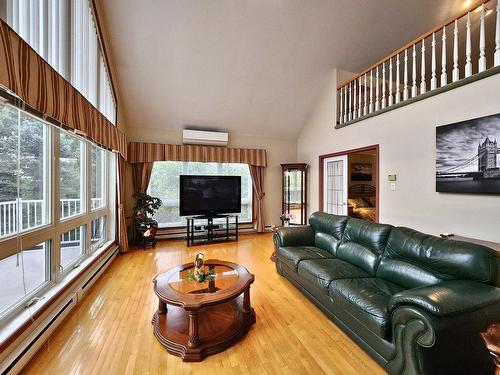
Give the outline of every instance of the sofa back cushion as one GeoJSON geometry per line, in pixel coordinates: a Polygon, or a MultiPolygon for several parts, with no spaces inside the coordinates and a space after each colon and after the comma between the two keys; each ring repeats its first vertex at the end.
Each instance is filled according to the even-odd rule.
{"type": "Polygon", "coordinates": [[[328,251],[333,255],[336,255],[337,248],[339,243],[342,238],[346,224],[349,218],[345,216],[334,215],[321,212],[314,212],[309,219],[309,223],[315,232],[314,243],[315,246],[328,251]]]}
{"type": "Polygon", "coordinates": [[[444,239],[419,232],[409,228],[399,227],[392,230],[384,253],[377,271],[377,276],[401,285],[407,288],[411,288],[440,283],[442,281],[459,279],[464,280],[474,280],[484,282],[491,282],[494,277],[493,250],[486,247],[470,243],[444,239]]]}
{"type": "Polygon", "coordinates": [[[336,256],[341,259],[358,266],[373,275],[375,275],[376,269],[379,263],[380,257],[385,248],[392,226],[383,224],[379,224],[363,220],[351,218],[347,223],[342,240],[337,250],[336,256]]]}

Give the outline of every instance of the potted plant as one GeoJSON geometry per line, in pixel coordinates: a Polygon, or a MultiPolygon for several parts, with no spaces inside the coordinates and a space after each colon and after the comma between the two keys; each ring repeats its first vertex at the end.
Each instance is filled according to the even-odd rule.
{"type": "Polygon", "coordinates": [[[133,216],[138,239],[144,250],[147,246],[151,246],[154,248],[156,244],[155,236],[158,229],[158,224],[152,217],[159,208],[161,207],[162,203],[161,199],[149,195],[146,193],[143,192],[134,194],[134,198],[136,201],[134,208],[134,216],[133,216]]]}

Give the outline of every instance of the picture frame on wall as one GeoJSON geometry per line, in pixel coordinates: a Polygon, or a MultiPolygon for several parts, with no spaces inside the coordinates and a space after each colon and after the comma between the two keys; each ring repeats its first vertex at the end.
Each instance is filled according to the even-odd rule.
{"type": "Polygon", "coordinates": [[[372,168],[372,164],[370,163],[352,163],[351,166],[351,181],[372,181],[372,174],[373,176],[372,168]]]}
{"type": "Polygon", "coordinates": [[[436,127],[436,192],[483,194],[500,194],[500,113],[436,127]]]}

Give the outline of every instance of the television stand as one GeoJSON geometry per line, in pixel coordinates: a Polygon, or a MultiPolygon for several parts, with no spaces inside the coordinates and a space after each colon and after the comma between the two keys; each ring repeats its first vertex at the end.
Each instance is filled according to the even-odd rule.
{"type": "Polygon", "coordinates": [[[212,216],[203,216],[187,217],[187,247],[191,246],[217,242],[238,241],[238,215],[216,215],[212,216]]]}

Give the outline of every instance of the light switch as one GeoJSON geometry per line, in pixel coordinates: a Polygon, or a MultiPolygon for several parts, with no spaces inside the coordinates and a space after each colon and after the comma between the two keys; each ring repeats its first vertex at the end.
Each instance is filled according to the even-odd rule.
{"type": "Polygon", "coordinates": [[[390,190],[392,191],[396,191],[396,184],[395,182],[391,182],[390,185],[390,190]]]}

